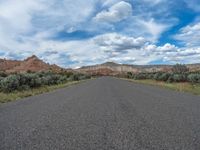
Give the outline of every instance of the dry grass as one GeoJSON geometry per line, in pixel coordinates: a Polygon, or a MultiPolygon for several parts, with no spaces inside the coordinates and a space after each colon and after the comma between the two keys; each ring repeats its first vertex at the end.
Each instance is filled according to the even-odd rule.
{"type": "Polygon", "coordinates": [[[49,86],[45,86],[38,88],[22,91],[17,91],[10,93],[6,93],[0,92],[0,103],[4,103],[13,101],[27,97],[36,95],[52,91],[58,89],[66,87],[71,85],[76,84],[80,82],[84,82],[82,81],[72,81],[74,82],[70,82],[63,84],[49,86]]]}
{"type": "Polygon", "coordinates": [[[196,95],[200,95],[200,84],[193,84],[185,82],[183,83],[170,83],[158,81],[152,80],[138,80],[128,79],[126,80],[134,82],[139,83],[151,85],[158,86],[165,88],[170,89],[177,91],[184,92],[188,92],[196,95]]]}

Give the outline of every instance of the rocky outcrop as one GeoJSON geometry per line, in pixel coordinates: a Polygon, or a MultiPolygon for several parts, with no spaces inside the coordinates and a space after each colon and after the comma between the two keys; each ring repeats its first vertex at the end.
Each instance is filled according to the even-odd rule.
{"type": "MultiPolygon", "coordinates": [[[[98,76],[105,75],[103,76],[110,75],[114,75],[112,76],[125,74],[128,72],[136,73],[145,72],[171,72],[173,66],[171,65],[135,65],[119,64],[112,62],[107,62],[102,64],[82,67],[78,69],[65,69],[58,66],[54,64],[55,65],[51,65],[47,63],[46,63],[37,57],[38,56],[33,55],[33,56],[27,58],[27,59],[20,61],[16,60],[12,60],[0,59],[0,71],[2,71],[6,73],[11,73],[32,72],[46,71],[61,72],[74,72],[83,73],[93,75],[100,75],[98,76]]],[[[188,67],[190,72],[193,72],[200,71],[200,64],[190,64],[186,66],[188,67]]]]}
{"type": "Polygon", "coordinates": [[[12,69],[10,68],[15,68],[15,67],[20,65],[21,62],[20,61],[12,60],[0,59],[0,71],[2,71],[7,72],[5,71],[12,69]]]}
{"type": "Polygon", "coordinates": [[[191,72],[195,72],[200,71],[200,63],[198,64],[191,64],[187,65],[187,66],[191,72]]]}
{"type": "MultiPolygon", "coordinates": [[[[112,62],[106,62],[108,63],[99,64],[101,65],[88,66],[77,69],[76,71],[83,73],[91,74],[92,75],[97,75],[95,74],[102,75],[114,75],[125,74],[128,72],[137,73],[144,72],[148,73],[157,72],[172,72],[173,65],[133,65],[119,64],[112,62]]],[[[200,71],[200,64],[190,64],[192,65],[187,65],[187,66],[191,72],[194,71],[200,71]]]]}
{"type": "Polygon", "coordinates": [[[29,57],[26,59],[22,61],[11,60],[1,59],[0,62],[0,71],[3,71],[7,73],[13,73],[30,72],[28,71],[32,72],[47,71],[60,72],[64,69],[56,65],[51,65],[40,60],[37,56],[33,55],[34,56],[29,57]]]}

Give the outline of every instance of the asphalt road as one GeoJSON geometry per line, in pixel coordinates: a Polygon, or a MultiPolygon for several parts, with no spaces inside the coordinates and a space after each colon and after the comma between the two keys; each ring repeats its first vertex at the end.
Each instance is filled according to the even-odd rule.
{"type": "Polygon", "coordinates": [[[188,94],[180,93],[151,86],[137,84],[122,80],[109,77],[104,77],[93,80],[90,80],[83,83],[49,93],[20,100],[15,102],[4,104],[0,106],[0,150],[29,150],[33,149],[40,150],[113,150],[200,150],[200,96],[195,96],[188,94]]]}

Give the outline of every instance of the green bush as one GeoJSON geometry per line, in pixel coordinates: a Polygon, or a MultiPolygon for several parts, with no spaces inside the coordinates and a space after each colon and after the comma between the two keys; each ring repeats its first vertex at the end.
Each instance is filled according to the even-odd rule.
{"type": "Polygon", "coordinates": [[[200,74],[189,74],[187,78],[189,82],[196,83],[200,83],[200,74]]]}
{"type": "Polygon", "coordinates": [[[0,77],[7,77],[7,74],[3,72],[0,71],[0,77]]]}
{"type": "Polygon", "coordinates": [[[42,81],[40,77],[36,74],[34,73],[29,73],[31,74],[26,74],[24,75],[22,80],[20,81],[24,81],[20,83],[23,83],[20,85],[26,85],[32,88],[39,87],[42,85],[42,81]]]}
{"type": "Polygon", "coordinates": [[[136,73],[138,74],[127,73],[126,77],[128,78],[132,78],[136,80],[141,80],[150,79],[159,81],[170,82],[170,83],[175,82],[185,82],[200,83],[200,73],[198,72],[194,73],[184,72],[184,71],[188,70],[183,68],[185,67],[181,65],[181,66],[177,67],[180,73],[169,73],[165,72],[149,73],[136,73]]]}
{"type": "Polygon", "coordinates": [[[173,66],[173,72],[176,73],[185,73],[189,71],[189,70],[186,65],[178,64],[177,64],[173,66]]]}
{"type": "Polygon", "coordinates": [[[72,72],[68,72],[66,71],[61,73],[60,74],[60,75],[65,76],[68,78],[74,74],[72,72]]]}
{"type": "Polygon", "coordinates": [[[89,78],[92,78],[88,75],[79,75],[79,80],[91,79],[89,78]]]}
{"type": "Polygon", "coordinates": [[[127,72],[127,78],[132,79],[133,77],[133,73],[131,72],[127,72]]]}
{"type": "Polygon", "coordinates": [[[11,75],[7,77],[2,80],[1,81],[0,86],[2,91],[5,92],[11,92],[18,89],[20,85],[19,81],[19,77],[16,75],[11,75]]]}
{"type": "Polygon", "coordinates": [[[2,79],[3,80],[5,78],[0,76],[0,83],[2,79]]]}
{"type": "Polygon", "coordinates": [[[153,79],[158,80],[158,81],[162,79],[160,78],[162,74],[161,72],[157,72],[159,73],[155,73],[153,79]]]}
{"type": "Polygon", "coordinates": [[[44,76],[40,79],[42,79],[42,84],[45,85],[49,85],[58,84],[59,82],[60,76],[58,75],[46,75],[48,76],[44,76]]]}
{"type": "Polygon", "coordinates": [[[73,81],[79,81],[79,75],[78,74],[74,74],[70,76],[70,79],[73,81]]]}
{"type": "Polygon", "coordinates": [[[27,89],[39,87],[45,85],[52,85],[64,83],[68,81],[76,81],[80,80],[87,79],[91,78],[91,76],[82,74],[75,74],[67,72],[67,73],[58,74],[50,72],[40,72],[38,73],[30,73],[18,74],[10,75],[7,77],[1,77],[0,75],[0,90],[4,92],[11,92],[17,90],[27,90],[27,89]]]}
{"type": "Polygon", "coordinates": [[[161,81],[166,81],[164,82],[168,81],[168,80],[170,76],[170,74],[168,73],[164,73],[160,74],[160,77],[158,79],[161,81]]]}
{"type": "Polygon", "coordinates": [[[184,74],[174,74],[173,77],[173,81],[176,82],[186,82],[187,80],[187,76],[184,74]]]}
{"type": "Polygon", "coordinates": [[[148,79],[153,79],[155,74],[153,73],[148,73],[147,76],[148,79]]]}
{"type": "Polygon", "coordinates": [[[173,74],[172,74],[168,77],[167,82],[171,83],[174,82],[173,74]]]}
{"type": "Polygon", "coordinates": [[[133,75],[133,77],[135,80],[139,80],[148,79],[148,74],[144,73],[140,73],[133,75]]]}
{"type": "Polygon", "coordinates": [[[63,83],[67,82],[68,78],[68,77],[64,75],[65,76],[60,76],[59,81],[58,79],[58,83],[63,83]]]}

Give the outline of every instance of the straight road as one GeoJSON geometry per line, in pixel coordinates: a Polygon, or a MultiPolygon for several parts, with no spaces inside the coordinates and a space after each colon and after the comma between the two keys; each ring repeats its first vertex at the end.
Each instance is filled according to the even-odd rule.
{"type": "Polygon", "coordinates": [[[28,98],[14,102],[1,105],[0,108],[0,150],[30,150],[34,149],[39,150],[115,150],[200,150],[200,97],[168,90],[157,87],[132,83],[122,80],[109,77],[104,77],[93,80],[90,80],[86,82],[49,93],[28,98]]]}

